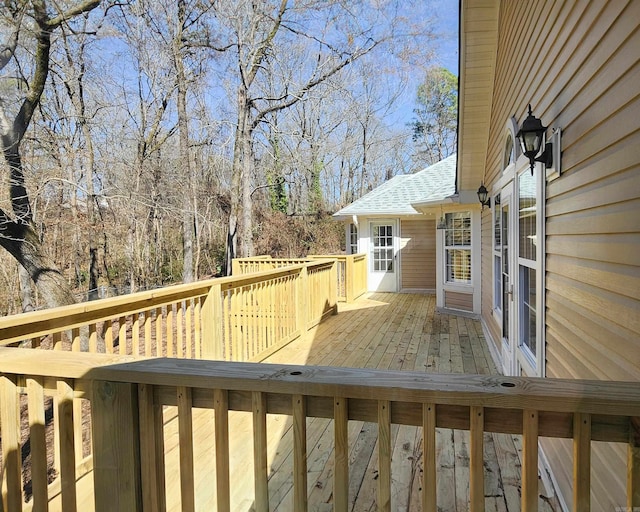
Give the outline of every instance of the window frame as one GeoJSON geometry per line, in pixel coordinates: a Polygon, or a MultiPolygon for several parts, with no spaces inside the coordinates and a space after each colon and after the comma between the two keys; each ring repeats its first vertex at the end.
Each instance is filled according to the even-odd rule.
{"type": "MultiPolygon", "coordinates": [[[[535,241],[532,242],[534,247],[534,259],[529,258],[522,254],[522,209],[531,208],[532,204],[522,205],[522,182],[524,178],[530,180],[530,168],[527,161],[527,165],[518,165],[518,171],[515,175],[515,196],[514,206],[517,206],[516,233],[516,252],[515,286],[518,291],[518,303],[513,306],[517,308],[516,346],[520,367],[525,375],[532,376],[544,377],[546,372],[545,365],[545,343],[544,254],[544,239],[545,199],[544,195],[545,173],[541,163],[534,166],[535,214],[535,241]],[[531,345],[525,342],[525,328],[528,332],[529,338],[532,333],[530,329],[531,325],[529,321],[531,312],[535,313],[535,351],[531,349],[531,345]],[[535,293],[535,305],[531,304],[530,298],[532,285],[535,293]],[[530,273],[533,269],[535,273],[535,283],[530,282],[530,273]],[[529,276],[525,277],[523,272],[529,272],[529,276]]],[[[532,235],[528,233],[527,238],[531,239],[532,235]]]]}
{"type": "Polygon", "coordinates": [[[444,255],[443,262],[443,282],[447,285],[453,285],[469,287],[473,287],[473,232],[472,211],[456,211],[445,213],[445,228],[443,231],[444,238],[443,245],[443,251],[444,255]],[[461,251],[464,255],[466,252],[466,269],[462,271],[469,276],[465,279],[451,279],[449,273],[449,251],[461,251]],[[454,230],[451,238],[455,239],[457,233],[462,233],[463,242],[468,243],[456,243],[448,244],[447,241],[452,230],[454,230]],[[461,219],[466,223],[461,227],[455,227],[448,220],[461,219]],[[468,230],[468,235],[465,234],[468,230]]]}
{"type": "Polygon", "coordinates": [[[349,251],[348,254],[358,254],[359,248],[359,240],[358,231],[359,233],[358,226],[354,223],[349,223],[347,231],[347,246],[349,251]],[[355,236],[355,242],[353,241],[355,236]]]}

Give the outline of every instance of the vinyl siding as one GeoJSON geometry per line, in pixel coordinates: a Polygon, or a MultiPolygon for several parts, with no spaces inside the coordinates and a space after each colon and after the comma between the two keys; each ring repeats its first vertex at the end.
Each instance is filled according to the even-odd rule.
{"type": "MultiPolygon", "coordinates": [[[[529,103],[546,126],[562,128],[562,176],[546,185],[545,212],[546,376],[612,380],[640,380],[640,51],[640,2],[634,0],[598,1],[581,0],[573,2],[543,0],[519,1],[503,0],[500,5],[499,38],[486,165],[486,182],[493,185],[501,172],[505,121],[515,114],[521,124],[529,103]]],[[[625,506],[625,446],[593,443],[592,510],[613,510],[615,506],[625,506]]],[[[566,503],[571,507],[571,441],[545,440],[544,446],[566,503]]],[[[498,328],[491,318],[491,212],[485,211],[483,218],[483,318],[493,335],[498,328]]]]}
{"type": "Polygon", "coordinates": [[[448,309],[465,311],[469,312],[473,311],[473,294],[469,293],[464,293],[448,291],[445,291],[445,307],[448,309]]]}
{"type": "Polygon", "coordinates": [[[436,226],[434,220],[420,219],[422,220],[401,220],[400,256],[401,266],[401,289],[435,290],[436,285],[436,226]]]}

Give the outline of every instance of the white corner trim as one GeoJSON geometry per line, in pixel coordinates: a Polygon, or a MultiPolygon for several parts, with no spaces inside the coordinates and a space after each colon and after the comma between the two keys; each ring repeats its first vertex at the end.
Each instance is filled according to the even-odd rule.
{"type": "Polygon", "coordinates": [[[553,492],[557,498],[563,512],[569,512],[570,510],[563,496],[559,491],[559,486],[556,478],[552,471],[546,455],[539,441],[538,447],[539,459],[539,471],[543,485],[548,494],[553,492]]]}

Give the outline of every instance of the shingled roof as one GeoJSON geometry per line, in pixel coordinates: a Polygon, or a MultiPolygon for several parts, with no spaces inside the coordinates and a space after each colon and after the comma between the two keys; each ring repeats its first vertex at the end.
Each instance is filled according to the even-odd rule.
{"type": "Polygon", "coordinates": [[[411,204],[441,201],[455,193],[456,153],[441,161],[411,175],[398,175],[387,181],[362,197],[335,213],[333,217],[348,218],[354,215],[359,216],[389,215],[393,216],[421,214],[411,204]]]}

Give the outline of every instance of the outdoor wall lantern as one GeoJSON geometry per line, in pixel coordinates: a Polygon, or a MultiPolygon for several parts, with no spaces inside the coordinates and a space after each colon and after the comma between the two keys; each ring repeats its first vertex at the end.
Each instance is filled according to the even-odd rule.
{"type": "Polygon", "coordinates": [[[487,207],[491,208],[491,199],[489,196],[488,190],[486,188],[482,182],[481,185],[477,192],[478,198],[484,210],[484,206],[489,206],[487,207]]]}
{"type": "Polygon", "coordinates": [[[529,103],[528,110],[528,117],[525,119],[516,136],[520,141],[523,153],[529,160],[531,172],[533,176],[535,162],[540,162],[544,164],[546,168],[550,168],[553,164],[553,143],[546,143],[541,156],[537,156],[541,149],[542,144],[544,140],[547,127],[543,126],[541,120],[533,116],[531,106],[529,103]]]}

